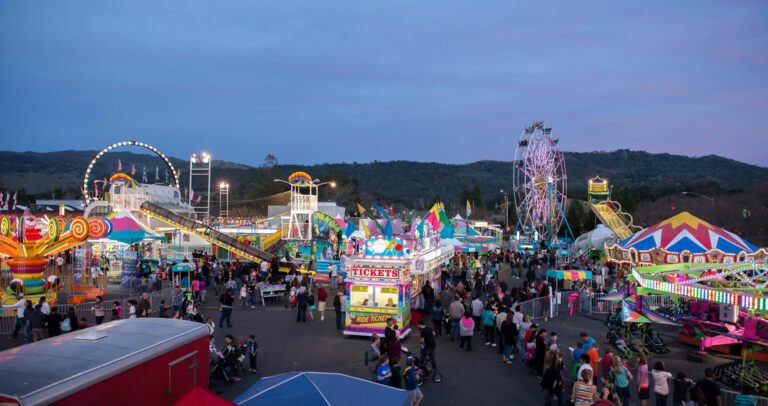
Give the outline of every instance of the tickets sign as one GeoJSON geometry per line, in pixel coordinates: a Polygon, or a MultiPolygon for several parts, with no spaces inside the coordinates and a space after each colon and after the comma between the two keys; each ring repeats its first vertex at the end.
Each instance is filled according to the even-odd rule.
{"type": "Polygon", "coordinates": [[[400,274],[398,269],[374,268],[354,267],[349,269],[348,276],[359,278],[367,278],[388,279],[392,279],[396,280],[399,279],[400,274]]]}

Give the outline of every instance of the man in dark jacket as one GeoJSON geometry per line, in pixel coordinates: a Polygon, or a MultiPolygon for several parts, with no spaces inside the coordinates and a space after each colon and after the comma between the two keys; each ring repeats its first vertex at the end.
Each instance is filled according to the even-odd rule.
{"type": "Polygon", "coordinates": [[[423,316],[430,316],[431,312],[434,302],[435,297],[434,290],[431,286],[430,281],[426,281],[422,289],[421,294],[424,301],[423,316]]]}
{"type": "Polygon", "coordinates": [[[305,288],[303,286],[297,296],[297,305],[298,310],[297,315],[297,322],[306,322],[306,316],[308,305],[309,300],[309,296],[305,288]]]}
{"type": "Polygon", "coordinates": [[[138,317],[151,317],[151,306],[149,300],[149,293],[143,293],[140,298],[138,304],[138,317]]]}
{"type": "Polygon", "coordinates": [[[29,321],[33,339],[35,342],[46,338],[47,327],[45,323],[45,314],[42,313],[41,308],[41,304],[37,304],[31,313],[29,321]]]}

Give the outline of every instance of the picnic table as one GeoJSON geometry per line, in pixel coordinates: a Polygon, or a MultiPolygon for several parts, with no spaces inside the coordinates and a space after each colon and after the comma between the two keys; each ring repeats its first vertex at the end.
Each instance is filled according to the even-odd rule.
{"type": "Polygon", "coordinates": [[[265,298],[270,298],[275,297],[282,298],[285,294],[285,284],[262,284],[259,288],[259,292],[261,299],[263,307],[266,307],[265,298]]]}

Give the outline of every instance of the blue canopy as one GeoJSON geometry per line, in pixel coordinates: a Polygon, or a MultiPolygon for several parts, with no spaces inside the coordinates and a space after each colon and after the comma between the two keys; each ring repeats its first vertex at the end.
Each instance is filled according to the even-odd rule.
{"type": "Polygon", "coordinates": [[[329,405],[399,406],[408,404],[408,395],[406,391],[379,384],[359,378],[337,373],[313,372],[291,372],[268,377],[262,378],[236,398],[234,402],[239,405],[300,405],[304,406],[329,405]]]}

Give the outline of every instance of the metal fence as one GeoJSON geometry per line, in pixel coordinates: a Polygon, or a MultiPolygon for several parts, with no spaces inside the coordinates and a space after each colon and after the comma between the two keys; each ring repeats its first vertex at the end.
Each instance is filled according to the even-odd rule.
{"type": "MultiPolygon", "coordinates": [[[[606,314],[611,313],[621,308],[622,300],[606,300],[602,299],[608,294],[596,293],[591,293],[581,292],[578,299],[579,303],[578,305],[580,313],[593,314],[606,314]]],[[[669,296],[652,294],[643,296],[643,301],[644,307],[654,310],[660,307],[669,306],[673,304],[673,298],[669,296]]],[[[564,295],[566,292],[558,292],[564,295]]]]}
{"type": "MultiPolygon", "coordinates": [[[[736,392],[731,390],[721,389],[722,395],[722,405],[734,405],[735,403],[734,398],[741,392],[736,392]]],[[[754,406],[768,406],[768,398],[764,397],[754,396],[756,401],[754,406]]]]}
{"type": "MultiPolygon", "coordinates": [[[[77,304],[60,304],[51,307],[56,307],[59,314],[66,316],[71,308],[77,317],[78,321],[85,319],[85,323],[89,326],[96,325],[95,306],[95,302],[88,302],[77,304]]],[[[165,304],[170,307],[175,289],[172,287],[168,287],[161,290],[157,290],[149,293],[149,301],[155,315],[157,315],[161,301],[165,299],[165,304]]],[[[130,300],[134,300],[138,302],[141,296],[137,295],[126,299],[118,300],[105,300],[103,304],[105,315],[103,322],[107,322],[113,319],[112,310],[114,302],[118,302],[122,307],[122,318],[128,317],[129,308],[128,304],[130,300]]],[[[16,322],[16,311],[14,308],[12,312],[8,312],[6,317],[0,317],[0,335],[11,335],[16,322]]]]}

